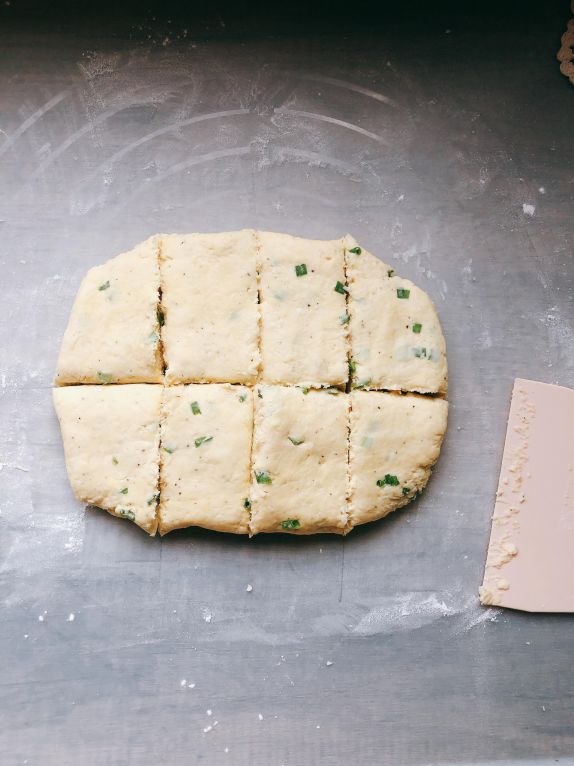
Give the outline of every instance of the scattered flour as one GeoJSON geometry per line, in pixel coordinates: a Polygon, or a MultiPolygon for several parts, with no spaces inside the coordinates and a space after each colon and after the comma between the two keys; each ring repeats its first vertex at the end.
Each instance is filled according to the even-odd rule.
{"type": "Polygon", "coordinates": [[[535,215],[535,211],[536,209],[534,205],[525,203],[522,206],[523,214],[527,216],[532,217],[535,215]]]}

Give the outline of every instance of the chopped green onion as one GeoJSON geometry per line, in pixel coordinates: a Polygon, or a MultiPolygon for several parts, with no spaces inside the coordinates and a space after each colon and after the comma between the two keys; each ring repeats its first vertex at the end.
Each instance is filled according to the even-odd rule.
{"type": "MultiPolygon", "coordinates": [[[[416,358],[427,358],[427,351],[426,347],[416,347],[414,348],[413,349],[413,353],[416,358]]],[[[430,354],[429,357],[430,359],[430,354]]]]}
{"type": "Polygon", "coordinates": [[[131,521],[135,521],[135,515],[133,511],[121,508],[118,508],[117,511],[119,515],[123,518],[125,518],[131,521]]]}
{"type": "Polygon", "coordinates": [[[339,281],[337,281],[334,290],[339,293],[343,295],[345,295],[349,292],[347,288],[339,281]]]}
{"type": "Polygon", "coordinates": [[[197,401],[193,401],[190,405],[193,415],[197,415],[201,414],[201,410],[199,405],[197,401]]]}
{"type": "Polygon", "coordinates": [[[174,452],[175,448],[176,447],[163,446],[164,451],[168,452],[167,453],[171,454],[174,452]]]}
{"type": "Polygon", "coordinates": [[[128,487],[125,487],[120,490],[120,493],[126,495],[128,492],[128,487]]]}
{"type": "Polygon", "coordinates": [[[160,327],[164,326],[165,320],[165,315],[161,307],[157,307],[156,316],[157,314],[157,320],[160,327]]]}
{"type": "Polygon", "coordinates": [[[421,334],[420,333],[422,329],[422,324],[418,323],[414,323],[412,326],[412,329],[413,333],[417,334],[421,334]]]}
{"type": "Polygon", "coordinates": [[[299,265],[295,265],[295,272],[297,277],[301,277],[302,276],[307,275],[307,268],[305,263],[299,265]]]}
{"type": "Polygon", "coordinates": [[[302,387],[301,389],[303,394],[306,395],[309,393],[310,389],[309,387],[302,387]]]}
{"type": "Polygon", "coordinates": [[[284,529],[298,529],[302,526],[301,525],[300,521],[297,519],[287,519],[281,522],[281,527],[284,529]]]}
{"type": "Polygon", "coordinates": [[[288,436],[288,440],[295,446],[298,446],[304,443],[304,440],[302,439],[296,439],[290,436],[288,436]]]}
{"type": "Polygon", "coordinates": [[[347,313],[342,315],[341,315],[339,319],[341,324],[344,325],[348,324],[351,318],[351,316],[347,313]]]}
{"type": "Polygon", "coordinates": [[[160,496],[159,493],[157,493],[149,497],[146,505],[150,506],[158,502],[160,496]]]}
{"type": "Polygon", "coordinates": [[[390,278],[394,276],[395,272],[395,270],[393,269],[388,269],[387,272],[388,277],[390,278]]]}
{"type": "Polygon", "coordinates": [[[360,381],[353,387],[356,389],[361,389],[367,387],[371,384],[371,379],[367,379],[360,381]]]}
{"type": "Polygon", "coordinates": [[[262,399],[263,397],[263,395],[260,389],[259,388],[257,394],[258,398],[262,399]]]}
{"type": "Polygon", "coordinates": [[[238,396],[238,400],[241,402],[245,402],[247,397],[247,394],[241,394],[238,396]]]}
{"type": "Polygon", "coordinates": [[[398,486],[400,482],[399,481],[396,475],[386,474],[384,478],[376,481],[377,486],[382,487],[386,485],[393,486],[398,486]]]}
{"type": "Polygon", "coordinates": [[[201,445],[209,442],[213,440],[214,436],[202,436],[197,438],[196,438],[194,442],[196,448],[200,447],[201,445]]]}
{"type": "Polygon", "coordinates": [[[119,461],[118,461],[117,457],[113,456],[112,459],[112,463],[115,465],[117,465],[119,461]]]}
{"type": "Polygon", "coordinates": [[[409,494],[410,490],[410,488],[405,486],[405,487],[402,488],[402,492],[403,496],[407,496],[409,494]]]}
{"type": "Polygon", "coordinates": [[[249,499],[247,498],[245,498],[243,502],[243,505],[244,509],[249,510],[251,509],[251,503],[249,499]]]}
{"type": "Polygon", "coordinates": [[[111,384],[113,381],[113,375],[109,373],[106,373],[98,371],[97,373],[97,377],[100,382],[101,383],[105,385],[107,384],[111,384]]]}
{"type": "Polygon", "coordinates": [[[348,361],[349,374],[351,375],[355,375],[357,368],[356,363],[351,357],[348,361]]]}
{"type": "Polygon", "coordinates": [[[98,289],[99,291],[103,291],[108,289],[109,287],[110,289],[110,284],[109,280],[99,286],[98,289]]]}
{"type": "Polygon", "coordinates": [[[271,484],[272,480],[268,472],[269,471],[255,471],[255,476],[257,484],[271,484]]]}
{"type": "Polygon", "coordinates": [[[362,253],[362,249],[358,246],[356,246],[348,250],[348,252],[359,255],[362,253]]]}
{"type": "Polygon", "coordinates": [[[396,292],[397,296],[397,298],[402,299],[408,299],[410,295],[410,289],[404,288],[397,288],[396,292]]]}

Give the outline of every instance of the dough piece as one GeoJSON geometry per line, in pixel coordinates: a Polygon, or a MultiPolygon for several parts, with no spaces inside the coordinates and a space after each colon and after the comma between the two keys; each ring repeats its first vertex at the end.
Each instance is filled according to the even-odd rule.
{"type": "Polygon", "coordinates": [[[201,385],[201,384],[164,388],[162,419],[160,533],[164,534],[174,529],[191,526],[197,526],[226,532],[247,533],[249,517],[250,458],[253,423],[253,391],[249,388],[224,384],[201,385]]]}
{"type": "Polygon", "coordinates": [[[158,309],[160,280],[158,259],[159,237],[152,237],[131,250],[89,270],[78,291],[61,347],[55,383],[61,385],[80,383],[104,384],[109,383],[161,382],[163,378],[163,365],[160,347],[160,330],[158,320],[158,309]]]}
{"type": "Polygon", "coordinates": [[[346,236],[346,267],[350,294],[349,299],[351,354],[355,370],[353,382],[355,387],[447,394],[447,369],[445,341],[434,305],[426,293],[408,280],[395,275],[393,269],[359,246],[352,237],[346,236]],[[350,252],[356,249],[361,252],[350,252]]]}
{"type": "Polygon", "coordinates": [[[311,390],[306,394],[302,388],[258,385],[255,400],[255,420],[252,475],[251,502],[252,509],[251,532],[291,532],[305,534],[324,532],[344,533],[346,529],[348,403],[350,398],[344,394],[333,395],[323,391],[311,390]]]}
{"type": "Polygon", "coordinates": [[[75,496],[82,502],[100,507],[115,515],[132,521],[152,535],[156,533],[159,472],[159,427],[162,386],[136,384],[123,386],[103,386],[93,385],[56,388],[53,392],[54,402],[62,432],[68,476],[75,496]]]}
{"type": "Polygon", "coordinates": [[[165,320],[162,336],[166,365],[166,379],[168,383],[191,382],[211,382],[250,383],[256,380],[259,361],[258,341],[259,323],[256,252],[257,246],[254,230],[210,234],[163,235],[161,255],[162,297],[165,320]]]}
{"type": "Polygon", "coordinates": [[[343,240],[324,241],[303,239],[284,234],[260,232],[260,284],[262,327],[261,343],[262,365],[262,380],[267,383],[302,384],[308,386],[344,385],[348,379],[347,348],[346,298],[343,240]]]}
{"type": "Polygon", "coordinates": [[[438,458],[447,423],[448,403],[440,398],[380,392],[352,391],[351,396],[350,441],[350,523],[354,526],[378,519],[409,502],[423,489],[438,458]]]}

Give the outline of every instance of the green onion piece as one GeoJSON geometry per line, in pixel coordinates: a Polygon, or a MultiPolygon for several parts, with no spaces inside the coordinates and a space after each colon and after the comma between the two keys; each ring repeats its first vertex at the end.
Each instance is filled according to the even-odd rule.
{"type": "Polygon", "coordinates": [[[158,502],[160,496],[158,492],[148,498],[147,503],[148,507],[149,506],[158,502]]]}
{"type": "Polygon", "coordinates": [[[111,384],[113,381],[113,375],[109,373],[105,373],[100,371],[97,372],[97,377],[100,382],[101,383],[105,385],[107,384],[111,384]]]}
{"type": "Polygon", "coordinates": [[[260,389],[259,388],[257,394],[258,398],[262,399],[263,397],[263,395],[260,389]]]}
{"type": "Polygon", "coordinates": [[[297,277],[301,277],[302,276],[307,275],[307,268],[305,263],[299,265],[295,265],[295,272],[297,277]]]}
{"type": "Polygon", "coordinates": [[[302,387],[301,389],[303,394],[306,395],[309,393],[310,389],[309,387],[302,387]]]}
{"type": "Polygon", "coordinates": [[[408,299],[410,295],[410,289],[404,288],[397,288],[396,293],[398,298],[401,299],[408,299]]]}
{"type": "Polygon", "coordinates": [[[165,451],[170,454],[172,454],[173,453],[175,449],[174,447],[164,446],[163,447],[164,451],[165,451]]]}
{"type": "Polygon", "coordinates": [[[427,358],[427,351],[426,347],[416,347],[414,348],[413,349],[413,353],[416,358],[427,358]]]}
{"type": "Polygon", "coordinates": [[[369,386],[371,382],[371,379],[367,379],[360,381],[353,387],[356,389],[361,389],[369,386]]]}
{"type": "Polygon", "coordinates": [[[302,526],[301,525],[300,521],[297,519],[287,519],[281,522],[281,527],[284,529],[298,529],[302,526]]]}
{"type": "Polygon", "coordinates": [[[243,502],[243,505],[244,509],[249,510],[251,509],[251,503],[249,499],[247,498],[245,498],[243,502]]]}
{"type": "Polygon", "coordinates": [[[245,402],[247,397],[247,395],[246,394],[242,394],[238,396],[238,400],[241,402],[245,402]]]}
{"type": "Polygon", "coordinates": [[[272,480],[268,472],[269,471],[255,471],[255,476],[257,484],[271,484],[272,480]]]}
{"type": "Polygon", "coordinates": [[[109,280],[99,286],[98,289],[99,291],[103,291],[108,289],[110,288],[110,284],[109,280]]]}
{"type": "Polygon", "coordinates": [[[388,269],[387,272],[388,277],[390,278],[394,276],[395,272],[395,270],[393,269],[388,269]]]}
{"type": "Polygon", "coordinates": [[[157,319],[158,323],[160,327],[164,326],[165,322],[165,315],[161,307],[158,306],[156,311],[157,319]]]}
{"type": "Polygon", "coordinates": [[[125,518],[131,521],[135,521],[135,515],[133,511],[121,508],[118,508],[117,511],[119,515],[123,518],[125,518]]]}
{"type": "Polygon", "coordinates": [[[117,457],[113,456],[112,459],[112,463],[115,465],[117,465],[119,461],[118,461],[117,457]]]}
{"type": "Polygon", "coordinates": [[[410,488],[405,486],[405,487],[402,488],[402,494],[403,496],[407,496],[409,494],[410,490],[410,488]]]}
{"type": "Polygon", "coordinates": [[[193,401],[190,405],[193,415],[197,415],[201,414],[201,410],[199,405],[197,401],[193,401]]]}
{"type": "Polygon", "coordinates": [[[398,486],[400,482],[399,481],[396,475],[386,474],[383,479],[378,479],[376,483],[378,487],[382,487],[386,485],[393,486],[398,486]]]}
{"type": "Polygon", "coordinates": [[[422,329],[422,324],[418,323],[414,323],[412,326],[412,329],[413,333],[417,334],[421,334],[420,333],[422,329]]]}
{"type": "Polygon", "coordinates": [[[214,436],[202,436],[197,438],[196,438],[194,442],[196,448],[200,447],[201,445],[209,442],[213,440],[214,436]]]}
{"type": "Polygon", "coordinates": [[[348,361],[349,374],[351,375],[355,374],[357,369],[356,363],[351,357],[348,361]]]}
{"type": "Polygon", "coordinates": [[[304,440],[302,439],[296,439],[290,436],[288,436],[288,440],[295,446],[298,446],[304,443],[304,440]]]}
{"type": "Polygon", "coordinates": [[[128,492],[128,487],[125,487],[120,490],[120,493],[126,495],[128,492]]]}
{"type": "Polygon", "coordinates": [[[334,290],[339,293],[343,295],[345,295],[349,292],[345,286],[339,281],[337,281],[334,290]]]}
{"type": "Polygon", "coordinates": [[[341,324],[344,325],[348,324],[351,318],[351,316],[347,313],[342,315],[341,315],[339,319],[341,324]]]}
{"type": "Polygon", "coordinates": [[[362,253],[362,249],[358,246],[356,246],[348,250],[348,252],[359,255],[362,253]]]}

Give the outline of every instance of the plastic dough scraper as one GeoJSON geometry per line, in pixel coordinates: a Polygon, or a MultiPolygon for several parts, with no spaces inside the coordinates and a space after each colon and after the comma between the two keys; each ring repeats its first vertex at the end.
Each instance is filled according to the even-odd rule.
{"type": "Polygon", "coordinates": [[[522,379],[515,379],[506,437],[483,583],[480,589],[480,601],[486,605],[495,605],[533,612],[574,612],[574,389],[522,379]]]}

